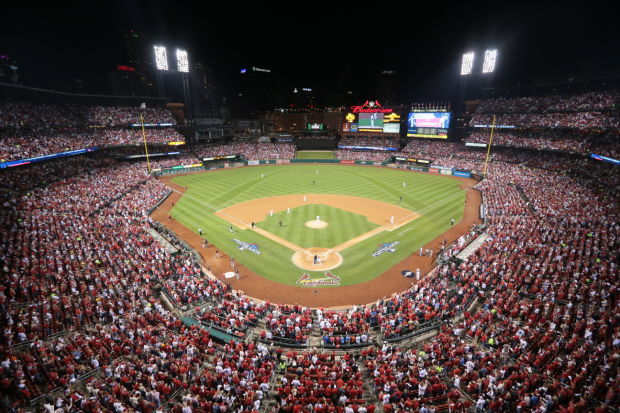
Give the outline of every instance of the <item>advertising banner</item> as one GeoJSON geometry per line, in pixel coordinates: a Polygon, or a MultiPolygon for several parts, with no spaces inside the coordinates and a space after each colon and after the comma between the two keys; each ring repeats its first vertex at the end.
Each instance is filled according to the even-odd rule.
{"type": "Polygon", "coordinates": [[[453,170],[453,175],[456,176],[469,178],[471,177],[471,173],[469,172],[459,171],[455,170],[454,172],[453,170]]]}

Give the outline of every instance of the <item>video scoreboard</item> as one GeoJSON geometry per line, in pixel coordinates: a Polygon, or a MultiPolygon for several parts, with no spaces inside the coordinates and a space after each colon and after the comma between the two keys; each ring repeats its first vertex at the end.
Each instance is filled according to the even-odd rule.
{"type": "Polygon", "coordinates": [[[400,133],[400,123],[401,117],[390,108],[385,108],[377,101],[366,101],[364,104],[351,107],[351,111],[346,115],[344,124],[342,130],[344,132],[372,132],[380,134],[390,133],[395,134],[400,133]]]}
{"type": "Polygon", "coordinates": [[[450,112],[421,112],[413,111],[408,114],[407,125],[407,137],[434,138],[443,139],[447,139],[450,122],[451,114],[450,112]]]}

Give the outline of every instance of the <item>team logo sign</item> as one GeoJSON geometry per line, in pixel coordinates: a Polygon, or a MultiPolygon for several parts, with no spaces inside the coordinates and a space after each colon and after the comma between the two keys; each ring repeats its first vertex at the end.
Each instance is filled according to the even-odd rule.
{"type": "Polygon", "coordinates": [[[324,273],[324,278],[312,279],[309,274],[305,273],[296,281],[296,284],[306,287],[325,286],[335,286],[340,285],[341,278],[337,276],[328,271],[324,273]]]}
{"type": "Polygon", "coordinates": [[[416,275],[415,274],[413,271],[409,270],[402,270],[400,274],[407,278],[412,278],[416,275]]]}
{"type": "Polygon", "coordinates": [[[248,243],[237,239],[233,239],[233,241],[237,244],[237,248],[240,250],[246,250],[251,252],[257,255],[261,254],[259,247],[256,243],[248,243]]]}
{"type": "Polygon", "coordinates": [[[396,250],[395,246],[401,243],[397,241],[396,242],[379,244],[379,248],[371,255],[376,257],[377,256],[381,255],[386,252],[395,252],[396,250]]]}

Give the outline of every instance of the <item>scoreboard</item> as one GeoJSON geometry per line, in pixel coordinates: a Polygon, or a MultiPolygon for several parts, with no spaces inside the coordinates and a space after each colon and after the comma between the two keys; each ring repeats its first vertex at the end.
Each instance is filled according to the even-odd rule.
{"type": "Polygon", "coordinates": [[[448,136],[448,131],[450,122],[451,114],[450,112],[411,112],[408,114],[407,125],[407,137],[414,137],[431,138],[446,139],[448,136]]]}

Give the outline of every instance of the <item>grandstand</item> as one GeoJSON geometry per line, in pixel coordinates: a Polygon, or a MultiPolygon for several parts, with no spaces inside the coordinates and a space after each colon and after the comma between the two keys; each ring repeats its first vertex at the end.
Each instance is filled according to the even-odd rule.
{"type": "MultiPolygon", "coordinates": [[[[611,411],[619,405],[620,315],[618,309],[619,195],[618,166],[589,157],[593,153],[618,158],[617,93],[483,100],[473,117],[472,124],[489,123],[489,114],[497,115],[497,122],[521,127],[497,135],[488,174],[475,185],[484,197],[485,227],[465,234],[442,251],[435,268],[407,289],[373,303],[335,310],[256,301],[209,274],[209,263],[182,238],[148,216],[171,191],[148,171],[141,155],[141,133],[132,127],[137,111],[125,105],[53,104],[23,101],[0,101],[1,158],[6,162],[97,146],[93,152],[1,169],[1,253],[0,312],[3,327],[0,370],[3,410],[134,411],[243,411],[322,412],[469,411],[480,406],[487,411],[611,411]],[[458,258],[484,232],[467,259],[458,258]],[[165,242],[149,236],[155,230],[165,242]]],[[[151,159],[151,167],[163,170],[177,165],[198,164],[207,156],[240,155],[236,161],[293,159],[294,144],[235,140],[221,145],[186,145],[180,153],[151,159]]],[[[460,143],[417,140],[401,142],[347,139],[350,145],[399,145],[399,154],[432,160],[434,166],[482,172],[486,151],[460,143]]],[[[158,144],[186,140],[175,126],[160,126],[146,131],[151,153],[161,149],[158,144]]],[[[337,158],[384,161],[385,153],[336,150],[337,158]]],[[[164,106],[147,111],[148,123],[176,123],[164,106]]],[[[486,128],[473,128],[464,142],[487,142],[486,128]]]]}

